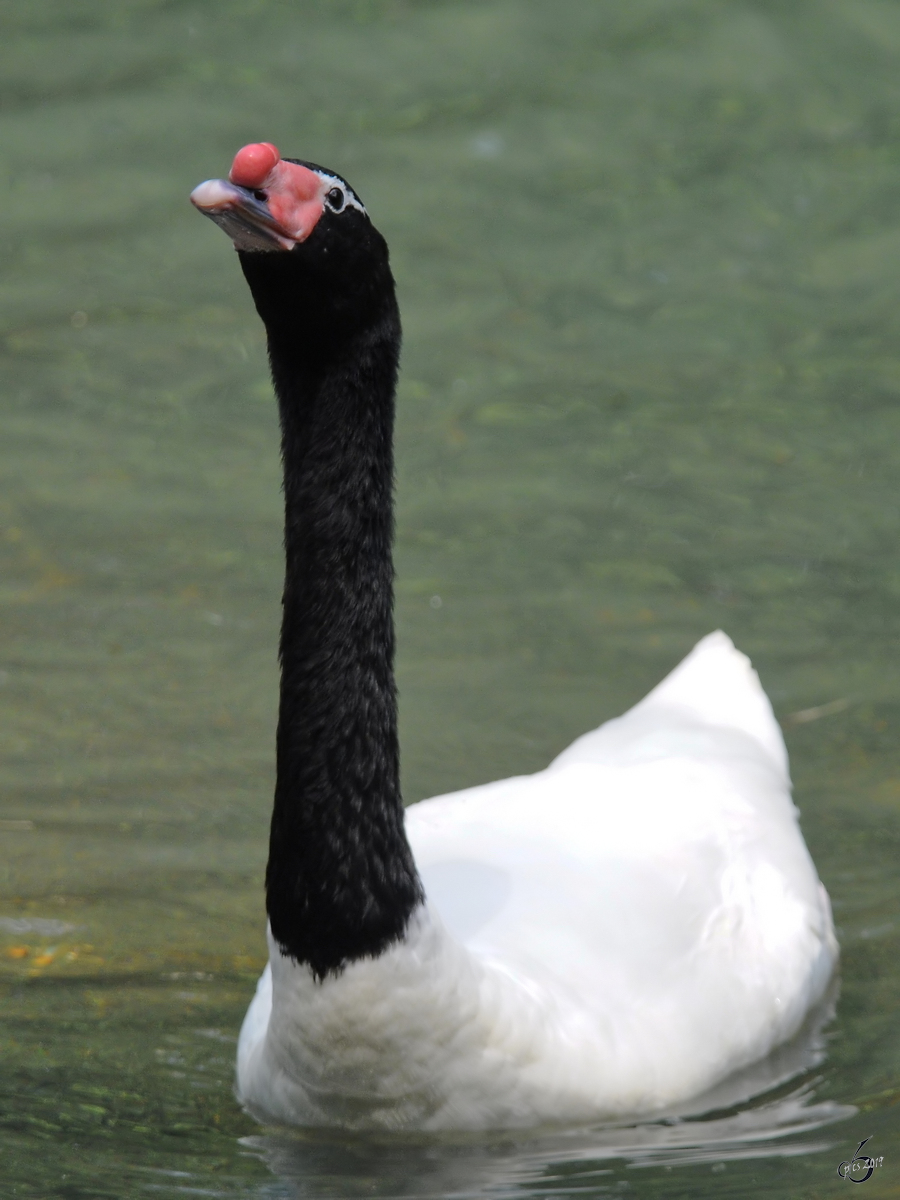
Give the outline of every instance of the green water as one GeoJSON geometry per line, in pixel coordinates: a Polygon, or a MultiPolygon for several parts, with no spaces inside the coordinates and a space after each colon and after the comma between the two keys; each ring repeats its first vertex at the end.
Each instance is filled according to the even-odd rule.
{"type": "Polygon", "coordinates": [[[900,976],[897,854],[900,830],[900,4],[886,0],[552,0],[206,1],[5,0],[0,26],[0,1195],[31,1198],[448,1196],[823,1197],[847,1191],[835,1168],[867,1134],[885,1163],[866,1184],[866,1197],[900,1196],[900,976]],[[706,631],[723,626],[753,658],[785,729],[806,837],[834,903],[843,949],[841,994],[822,1063],[753,1105],[681,1126],[453,1141],[287,1137],[258,1129],[231,1096],[234,1038],[264,958],[262,877],[271,791],[281,559],[277,429],[260,328],[228,241],[186,203],[197,181],[225,173],[238,146],[261,138],[348,175],[391,244],[407,331],[398,428],[398,634],[406,799],[541,767],[575,736],[638,700],[706,631]]]}

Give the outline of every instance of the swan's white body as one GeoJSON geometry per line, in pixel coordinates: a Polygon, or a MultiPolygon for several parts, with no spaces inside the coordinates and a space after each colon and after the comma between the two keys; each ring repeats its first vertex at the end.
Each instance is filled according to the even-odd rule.
{"type": "Polygon", "coordinates": [[[270,944],[270,961],[242,1027],[238,1052],[238,1096],[260,1119],[296,1125],[337,1125],[354,1128],[489,1129],[657,1112],[698,1095],[791,1037],[825,991],[838,957],[828,900],[798,829],[782,735],[750,663],[721,632],[705,637],[679,667],[627,714],[580,738],[544,771],[425,801],[407,810],[407,831],[428,897],[402,941],[377,958],[358,961],[321,983],[270,944]]]}

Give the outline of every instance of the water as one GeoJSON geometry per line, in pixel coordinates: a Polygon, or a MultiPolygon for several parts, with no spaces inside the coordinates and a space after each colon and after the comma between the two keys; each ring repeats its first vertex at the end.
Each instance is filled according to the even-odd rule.
{"type": "Polygon", "coordinates": [[[900,969],[896,861],[900,822],[900,493],[900,8],[883,0],[739,3],[735,0],[482,0],[163,3],[12,0],[3,5],[0,86],[0,402],[0,782],[0,1195],[32,1198],[450,1196],[823,1197],[846,1187],[835,1172],[864,1136],[883,1161],[865,1196],[897,1196],[900,969]],[[752,1102],[733,1101],[694,1121],[475,1139],[354,1139],[264,1132],[238,1110],[231,1093],[234,1038],[263,959],[262,875],[273,769],[280,537],[277,431],[260,327],[226,239],[186,203],[195,182],[224,172],[239,145],[258,138],[342,171],[359,190],[391,245],[407,329],[398,431],[398,613],[405,793],[408,800],[543,765],[575,736],[633,703],[708,630],[723,626],[754,659],[786,731],[806,838],[833,898],[842,942],[842,990],[816,1064],[752,1102]]]}

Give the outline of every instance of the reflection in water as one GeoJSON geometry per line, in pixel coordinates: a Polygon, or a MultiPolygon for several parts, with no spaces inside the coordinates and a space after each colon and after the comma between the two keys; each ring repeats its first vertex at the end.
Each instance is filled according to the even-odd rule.
{"type": "Polygon", "coordinates": [[[756,1107],[716,1117],[600,1127],[534,1137],[526,1135],[475,1139],[339,1136],[320,1133],[272,1133],[244,1138],[241,1143],[259,1154],[276,1177],[291,1188],[287,1195],[305,1198],[336,1197],[505,1197],[590,1188],[594,1195],[604,1195],[604,1177],[610,1176],[610,1160],[624,1160],[628,1167],[679,1166],[811,1154],[828,1148],[832,1141],[800,1137],[852,1115],[854,1110],[830,1101],[813,1103],[811,1089],[805,1086],[780,1099],[756,1107]]]}

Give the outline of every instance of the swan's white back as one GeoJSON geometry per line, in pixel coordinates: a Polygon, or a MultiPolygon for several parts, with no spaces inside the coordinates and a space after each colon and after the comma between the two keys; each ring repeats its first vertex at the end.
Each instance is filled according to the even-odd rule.
{"type": "Polygon", "coordinates": [[[705,637],[677,669],[627,714],[580,738],[544,771],[425,801],[407,810],[407,831],[428,896],[403,941],[378,958],[359,961],[320,984],[270,944],[270,962],[241,1031],[237,1090],[249,1109],[265,1119],[294,1123],[397,1128],[495,1128],[653,1112],[699,1094],[792,1036],[826,989],[837,955],[829,904],[798,829],[782,736],[754,670],[724,634],[705,637]]]}

